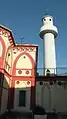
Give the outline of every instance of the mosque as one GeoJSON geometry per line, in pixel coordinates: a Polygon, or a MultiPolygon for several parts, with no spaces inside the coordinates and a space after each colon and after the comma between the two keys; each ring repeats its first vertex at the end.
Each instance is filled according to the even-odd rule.
{"type": "Polygon", "coordinates": [[[39,74],[40,72],[39,73],[37,69],[38,57],[38,45],[30,44],[16,44],[11,30],[1,25],[0,26],[0,114],[2,114],[7,110],[11,109],[16,110],[20,110],[25,111],[23,110],[29,111],[33,109],[35,105],[38,105],[44,108],[45,108],[46,112],[52,112],[53,108],[54,110],[55,108],[56,112],[67,112],[67,76],[63,75],[57,73],[56,60],[55,41],[57,37],[58,33],[58,29],[53,24],[53,17],[49,15],[46,15],[46,16],[42,18],[42,25],[40,29],[40,37],[43,41],[43,54],[44,52],[43,59],[43,67],[44,65],[43,71],[43,75],[39,74]]]}

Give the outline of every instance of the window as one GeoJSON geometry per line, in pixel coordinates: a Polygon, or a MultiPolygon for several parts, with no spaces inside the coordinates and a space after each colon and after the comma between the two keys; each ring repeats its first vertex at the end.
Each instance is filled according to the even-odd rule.
{"type": "Polygon", "coordinates": [[[26,91],[19,91],[19,106],[26,106],[26,91]]]}
{"type": "Polygon", "coordinates": [[[48,20],[51,21],[51,19],[48,20]]]}
{"type": "Polygon", "coordinates": [[[45,21],[46,21],[45,17],[44,20],[45,21]]]}

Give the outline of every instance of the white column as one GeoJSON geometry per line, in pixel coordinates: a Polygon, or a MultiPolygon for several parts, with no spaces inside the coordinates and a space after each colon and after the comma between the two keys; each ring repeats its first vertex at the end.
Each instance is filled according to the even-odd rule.
{"type": "Polygon", "coordinates": [[[45,66],[44,69],[45,67],[45,72],[46,74],[46,70],[49,69],[50,71],[50,73],[54,73],[55,75],[56,71],[56,57],[55,53],[56,55],[55,50],[55,44],[54,35],[51,33],[46,33],[44,36],[44,53],[45,53],[44,57],[45,59],[44,60],[45,64],[44,62],[45,66]]]}
{"type": "Polygon", "coordinates": [[[44,69],[44,74],[45,76],[47,72],[46,71],[48,70],[50,74],[56,74],[56,60],[55,45],[55,41],[58,34],[58,30],[57,30],[56,26],[53,25],[53,17],[48,15],[44,17],[43,17],[42,21],[42,25],[40,29],[40,38],[43,39],[43,65],[45,66],[43,66],[45,70],[44,69]]]}

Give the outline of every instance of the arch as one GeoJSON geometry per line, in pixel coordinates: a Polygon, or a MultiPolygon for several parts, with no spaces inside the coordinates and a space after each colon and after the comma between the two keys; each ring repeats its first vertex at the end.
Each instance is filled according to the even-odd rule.
{"type": "Polygon", "coordinates": [[[2,46],[2,56],[0,58],[0,68],[3,68],[4,66],[4,58],[6,50],[6,46],[4,41],[2,37],[0,35],[0,39],[2,46]]]}
{"type": "Polygon", "coordinates": [[[2,57],[4,57],[6,49],[5,43],[2,37],[0,35],[0,40],[2,44],[3,49],[2,50],[2,57]]]}
{"type": "Polygon", "coordinates": [[[32,65],[32,75],[34,75],[34,69],[35,63],[33,58],[32,57],[29,53],[23,52],[24,53],[20,53],[15,60],[13,64],[12,75],[15,75],[16,71],[16,66],[17,62],[22,55],[27,55],[27,58],[28,56],[30,60],[32,65]]]}
{"type": "Polygon", "coordinates": [[[16,66],[17,69],[32,69],[32,64],[29,57],[28,56],[24,54],[24,55],[21,56],[18,60],[16,66]],[[20,62],[21,62],[21,63],[20,64],[20,62]]]}

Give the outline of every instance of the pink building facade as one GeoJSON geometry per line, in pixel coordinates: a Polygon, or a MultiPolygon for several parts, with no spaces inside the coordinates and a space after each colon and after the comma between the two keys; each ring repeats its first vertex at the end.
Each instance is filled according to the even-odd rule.
{"type": "Polygon", "coordinates": [[[38,49],[38,46],[36,45],[32,45],[28,44],[24,45],[19,45],[15,43],[12,33],[12,31],[2,26],[0,26],[0,72],[2,73],[1,76],[1,80],[3,80],[2,86],[1,89],[1,94],[2,94],[0,98],[0,103],[1,113],[5,112],[7,108],[8,109],[19,109],[19,108],[23,110],[30,110],[35,103],[35,77],[37,66],[38,49]],[[3,77],[2,79],[2,75],[3,73],[3,77]],[[6,95],[5,97],[3,96],[6,95]],[[4,105],[5,103],[5,107],[4,105]]]}

